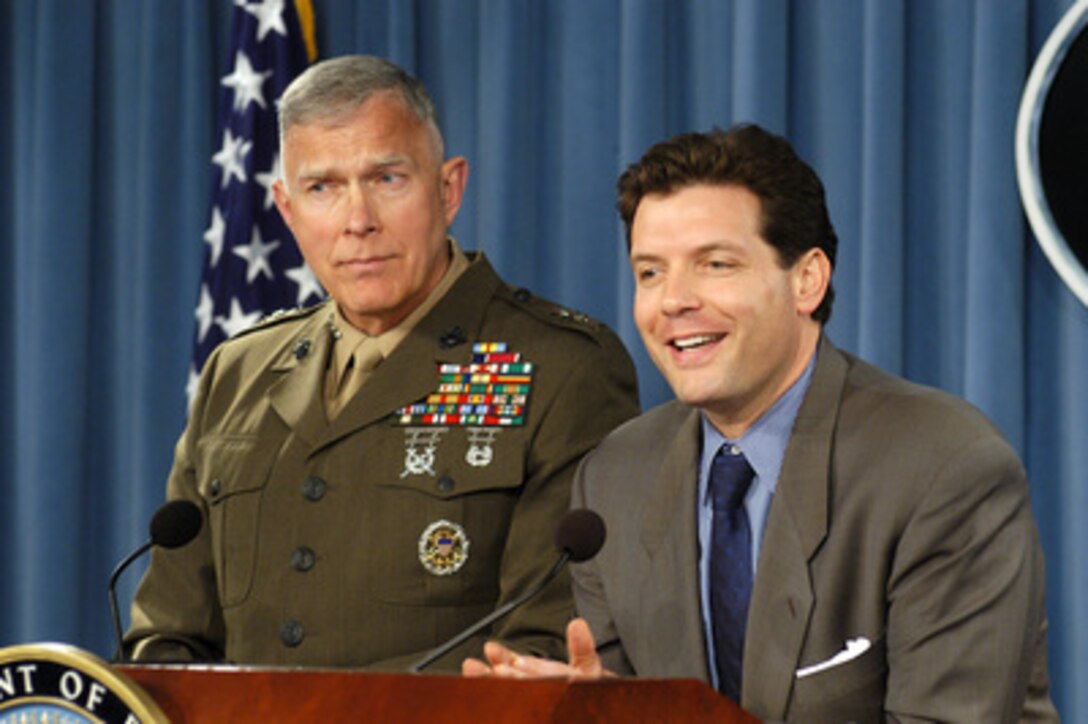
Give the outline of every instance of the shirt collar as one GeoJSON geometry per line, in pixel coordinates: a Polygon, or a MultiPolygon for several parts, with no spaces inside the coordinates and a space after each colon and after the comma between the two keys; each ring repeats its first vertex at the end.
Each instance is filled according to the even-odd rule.
{"type": "Polygon", "coordinates": [[[812,378],[816,356],[814,351],[802,374],[748,430],[738,440],[730,440],[720,433],[710,422],[705,413],[701,413],[702,445],[700,464],[701,480],[709,480],[709,470],[715,456],[723,444],[729,443],[739,445],[755,474],[755,484],[766,486],[772,495],[775,490],[794,422],[812,378]]]}
{"type": "MultiPolygon", "coordinates": [[[[439,282],[429,293],[422,303],[394,327],[375,337],[383,358],[387,358],[401,341],[405,339],[416,325],[431,311],[470,265],[467,257],[453,238],[449,236],[450,265],[439,282]]],[[[336,331],[337,341],[333,350],[333,364],[335,370],[344,370],[351,356],[361,343],[371,336],[351,325],[343,315],[338,304],[334,304],[331,322],[336,331]]]]}

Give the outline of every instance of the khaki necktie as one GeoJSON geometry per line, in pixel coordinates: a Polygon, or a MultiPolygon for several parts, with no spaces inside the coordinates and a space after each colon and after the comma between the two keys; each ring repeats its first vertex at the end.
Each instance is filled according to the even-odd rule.
{"type": "Polygon", "coordinates": [[[372,337],[367,337],[361,341],[352,354],[341,376],[339,385],[336,393],[329,401],[327,412],[329,420],[334,419],[359,390],[375,367],[380,363],[383,357],[380,347],[376,339],[372,337]]]}

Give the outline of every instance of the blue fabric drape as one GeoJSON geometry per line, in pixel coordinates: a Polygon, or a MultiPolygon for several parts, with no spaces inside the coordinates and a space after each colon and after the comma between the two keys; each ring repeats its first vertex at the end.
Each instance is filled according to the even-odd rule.
{"type": "MultiPolygon", "coordinates": [[[[1082,612],[1088,610],[1088,312],[1063,285],[1038,249],[1020,211],[1013,162],[1013,128],[1022,88],[1036,54],[1072,0],[548,0],[314,0],[320,57],[356,51],[383,54],[422,76],[440,106],[450,153],[464,154],[472,164],[468,196],[454,231],[465,247],[484,249],[509,280],[599,317],[618,330],[637,360],[646,407],[668,398],[668,390],[644,353],[630,317],[632,286],[614,203],[615,176],[652,142],[682,131],[753,120],[788,136],[824,178],[842,249],[834,280],[839,296],[828,332],[838,344],[892,371],[967,397],[992,417],[1025,458],[1047,559],[1052,672],[1059,708],[1068,721],[1087,720],[1088,628],[1082,612]]],[[[3,293],[0,371],[0,644],[61,639],[104,654],[112,649],[104,586],[113,563],[144,538],[149,515],[161,500],[173,444],[184,422],[185,388],[208,202],[219,77],[224,73],[230,2],[0,0],[0,159],[0,270],[3,293]]],[[[125,577],[121,597],[130,596],[139,572],[125,577]]]]}

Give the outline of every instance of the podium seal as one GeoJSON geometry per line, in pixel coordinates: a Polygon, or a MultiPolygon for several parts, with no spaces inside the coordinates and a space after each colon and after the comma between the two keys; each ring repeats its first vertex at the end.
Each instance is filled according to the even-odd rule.
{"type": "Polygon", "coordinates": [[[67,724],[157,724],[169,721],[147,693],[130,679],[96,656],[70,645],[54,643],[37,643],[0,648],[0,724],[32,724],[57,722],[67,724]]]}

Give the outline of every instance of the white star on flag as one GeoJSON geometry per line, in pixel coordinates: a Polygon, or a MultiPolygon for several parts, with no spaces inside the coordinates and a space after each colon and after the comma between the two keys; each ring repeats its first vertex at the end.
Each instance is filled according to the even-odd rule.
{"type": "Polygon", "coordinates": [[[255,226],[252,230],[250,244],[235,246],[232,250],[234,254],[246,260],[248,264],[246,275],[247,282],[251,284],[257,276],[262,273],[270,280],[275,280],[269,258],[272,252],[281,245],[279,241],[271,241],[265,244],[261,239],[259,229],[255,226]]]}
{"type": "Polygon", "coordinates": [[[257,38],[258,42],[263,41],[270,30],[274,30],[282,36],[286,36],[287,31],[283,20],[284,0],[263,0],[263,2],[243,5],[244,10],[257,18],[258,22],[257,38]]]}
{"type": "Polygon", "coordinates": [[[198,387],[200,376],[195,367],[195,365],[191,365],[186,386],[186,394],[188,402],[190,408],[198,387]]]}
{"type": "Polygon", "coordinates": [[[284,272],[285,276],[294,282],[298,287],[296,302],[299,306],[303,305],[309,297],[314,296],[320,298],[324,297],[324,291],[316,277],[308,265],[304,263],[301,266],[285,270],[284,272]]]}
{"type": "Polygon", "coordinates": [[[198,342],[203,340],[211,326],[213,321],[214,307],[214,302],[211,295],[208,290],[207,285],[201,285],[200,296],[199,303],[195,311],[195,316],[198,322],[198,342]]]}
{"type": "Polygon", "coordinates": [[[214,267],[217,264],[223,248],[225,231],[225,221],[223,216],[218,207],[213,207],[211,225],[205,232],[203,239],[209,244],[211,252],[210,265],[214,267]]]}
{"type": "Polygon", "coordinates": [[[229,317],[217,316],[215,320],[226,336],[229,338],[252,326],[264,316],[260,310],[246,314],[236,298],[231,298],[229,317]]]}
{"type": "Polygon", "coordinates": [[[266,107],[262,87],[266,79],[272,75],[272,71],[256,72],[252,66],[248,58],[243,52],[239,51],[236,55],[235,64],[232,73],[222,78],[221,84],[234,90],[233,108],[237,111],[243,111],[249,103],[255,102],[262,108],[266,107]]]}
{"type": "Polygon", "coordinates": [[[326,296],[307,268],[290,231],[274,206],[274,183],[283,175],[278,150],[277,103],[290,82],[314,60],[316,51],[313,35],[313,5],[311,0],[232,0],[229,46],[221,61],[217,123],[214,137],[222,140],[213,151],[208,226],[204,232],[204,263],[194,313],[192,370],[187,389],[191,399],[196,392],[200,370],[218,345],[272,312],[300,304],[320,302],[326,296]]]}
{"type": "Polygon", "coordinates": [[[212,161],[223,169],[221,187],[226,188],[232,176],[237,178],[239,182],[245,183],[247,179],[245,171],[245,160],[253,144],[243,136],[235,137],[229,129],[225,129],[223,139],[223,144],[220,150],[212,157],[212,161]]]}
{"type": "Polygon", "coordinates": [[[282,164],[278,151],[273,158],[273,165],[270,171],[255,174],[255,181],[266,190],[263,204],[263,208],[267,210],[271,208],[274,202],[273,184],[282,177],[282,164]]]}

